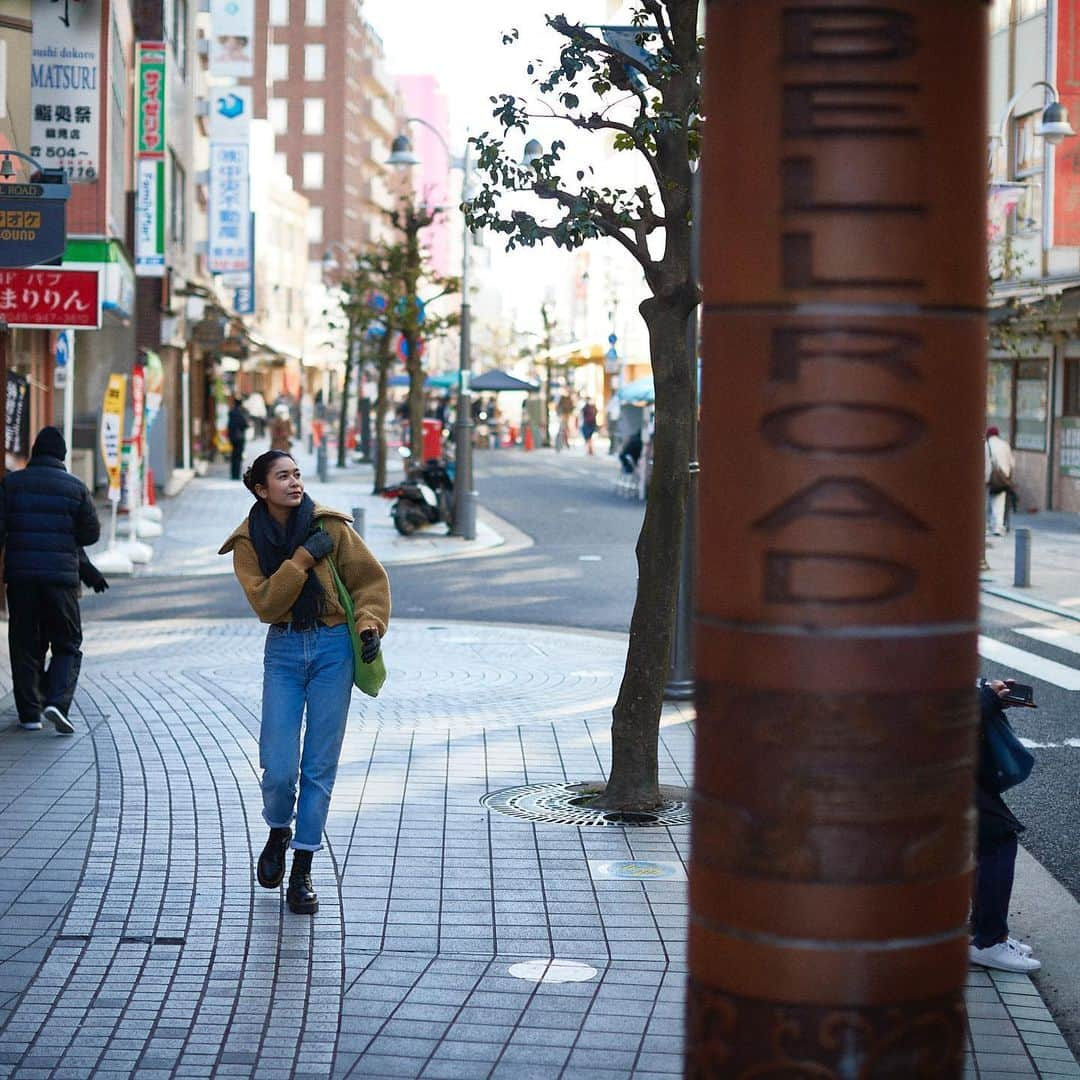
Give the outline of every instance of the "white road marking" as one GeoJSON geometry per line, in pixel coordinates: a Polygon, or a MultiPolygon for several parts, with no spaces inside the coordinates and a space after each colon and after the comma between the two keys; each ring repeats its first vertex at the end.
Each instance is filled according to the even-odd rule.
{"type": "Polygon", "coordinates": [[[1080,690],[1080,670],[1052,661],[1044,659],[1032,653],[997,641],[980,634],[978,641],[978,650],[981,657],[1002,666],[1010,672],[1017,671],[1033,676],[1041,680],[1071,691],[1080,690]]]}
{"type": "Polygon", "coordinates": [[[1077,623],[1070,621],[1065,626],[1060,626],[1047,625],[1016,627],[1015,632],[1019,634],[1054,646],[1061,649],[1080,654],[1080,635],[1075,632],[1077,623]]]}

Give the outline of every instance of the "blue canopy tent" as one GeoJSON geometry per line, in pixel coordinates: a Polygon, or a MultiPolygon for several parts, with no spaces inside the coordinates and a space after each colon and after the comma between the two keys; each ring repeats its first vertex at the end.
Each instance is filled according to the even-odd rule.
{"type": "Polygon", "coordinates": [[[484,392],[522,391],[531,392],[538,390],[540,385],[523,380],[500,370],[496,369],[480,375],[470,380],[470,388],[475,391],[484,392]]]}
{"type": "Polygon", "coordinates": [[[635,380],[619,388],[618,395],[620,402],[627,404],[654,404],[655,398],[653,377],[649,375],[635,380]]]}
{"type": "MultiPolygon", "coordinates": [[[[456,372],[440,372],[426,378],[424,385],[425,389],[434,390],[448,390],[456,387],[458,377],[456,372]]],[[[407,374],[400,373],[389,376],[388,387],[409,387],[410,380],[407,374]]]]}

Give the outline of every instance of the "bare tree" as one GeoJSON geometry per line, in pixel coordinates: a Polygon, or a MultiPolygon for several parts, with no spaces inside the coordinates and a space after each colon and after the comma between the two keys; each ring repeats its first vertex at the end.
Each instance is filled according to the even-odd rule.
{"type": "MultiPolygon", "coordinates": [[[[612,774],[598,804],[613,809],[649,809],[660,803],[657,751],[660,712],[670,661],[689,470],[696,370],[687,339],[688,320],[700,297],[691,272],[692,211],[691,162],[697,158],[701,126],[700,75],[702,42],[698,36],[698,0],[638,0],[629,32],[595,32],[560,15],[547,17],[547,25],[562,37],[558,58],[534,79],[542,105],[537,112],[523,99],[505,93],[493,99],[503,135],[482,134],[473,140],[486,183],[465,209],[472,225],[505,234],[508,249],[549,242],[571,250],[593,238],[610,237],[641,265],[650,295],[639,306],[648,330],[656,400],[654,462],[645,517],[637,545],[639,579],[625,671],[613,715],[612,774]],[[504,139],[514,130],[525,133],[531,119],[559,120],[640,157],[647,165],[649,180],[631,190],[586,183],[589,167],[567,172],[562,140],[524,166],[507,149],[504,139]],[[524,210],[502,211],[503,195],[528,189],[546,205],[544,219],[524,210]]],[[[534,75],[546,65],[536,60],[527,69],[534,75]]],[[[504,44],[517,41],[517,30],[504,35],[504,44]]]]}

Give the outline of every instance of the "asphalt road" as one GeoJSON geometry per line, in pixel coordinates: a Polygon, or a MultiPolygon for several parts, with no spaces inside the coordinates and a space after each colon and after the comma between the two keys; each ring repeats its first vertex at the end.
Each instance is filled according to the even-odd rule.
{"type": "MultiPolygon", "coordinates": [[[[589,458],[578,448],[567,452],[539,451],[532,453],[489,451],[474,455],[480,504],[534,540],[532,547],[515,552],[442,562],[389,567],[396,616],[541,624],[613,631],[627,631],[634,601],[637,573],[634,549],[644,510],[644,504],[617,496],[612,488],[619,468],[616,458],[605,455],[589,458]]],[[[212,619],[250,616],[248,604],[232,576],[171,578],[156,575],[124,579],[115,576],[107,593],[83,598],[83,620],[187,617],[212,619]]]]}

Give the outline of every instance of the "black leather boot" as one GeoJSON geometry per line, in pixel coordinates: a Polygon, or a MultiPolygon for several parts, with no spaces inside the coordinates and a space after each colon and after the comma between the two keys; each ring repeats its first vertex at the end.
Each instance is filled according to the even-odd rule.
{"type": "Polygon", "coordinates": [[[257,878],[260,885],[268,889],[276,889],[281,883],[284,877],[286,853],[292,835],[291,828],[271,828],[268,840],[257,861],[257,878]]]}
{"type": "Polygon", "coordinates": [[[318,898],[313,888],[310,875],[312,851],[298,849],[294,851],[293,860],[286,897],[289,909],[296,914],[315,914],[318,910],[318,898]]]}

